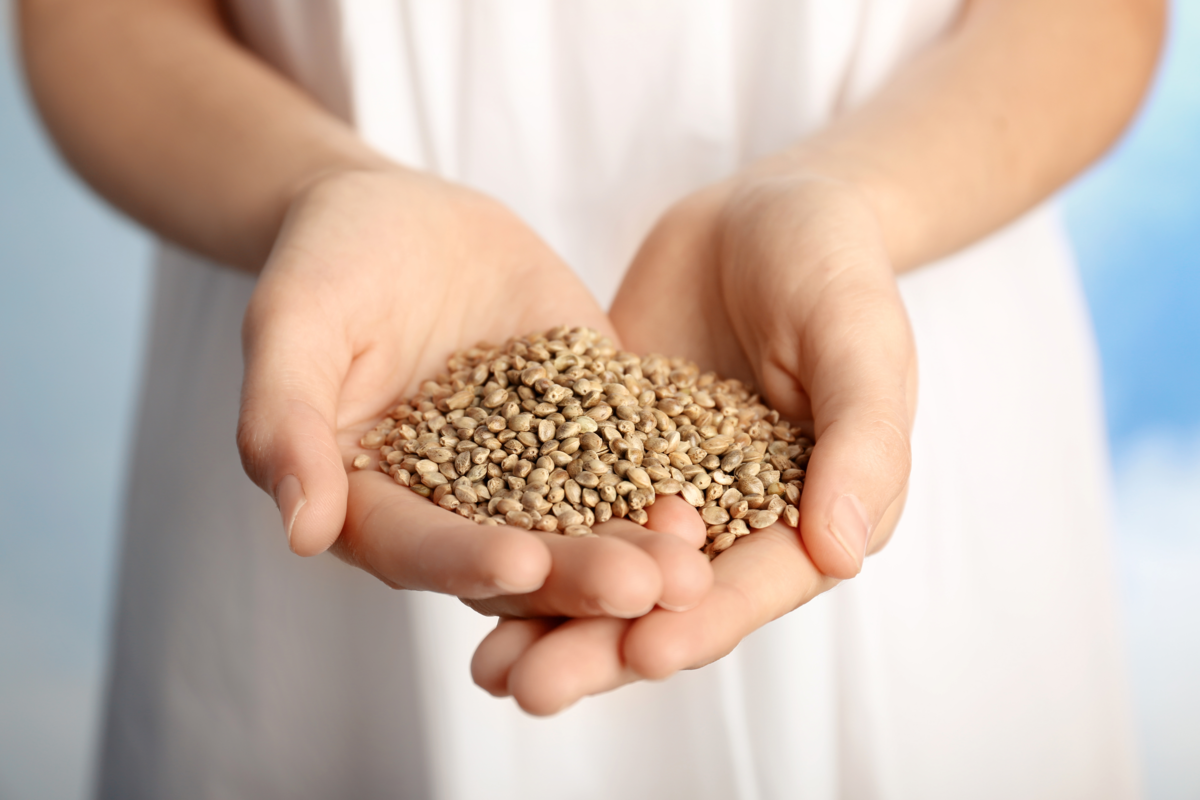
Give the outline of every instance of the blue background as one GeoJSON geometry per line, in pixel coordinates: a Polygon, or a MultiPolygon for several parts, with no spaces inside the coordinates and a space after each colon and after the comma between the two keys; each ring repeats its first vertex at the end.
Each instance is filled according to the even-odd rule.
{"type": "MultiPolygon", "coordinates": [[[[41,135],[17,77],[6,0],[0,0],[0,798],[83,798],[92,765],[112,594],[116,531],[146,321],[150,247],[148,237],[106,208],[60,164],[41,135]]],[[[1065,215],[1077,250],[1102,352],[1119,517],[1118,548],[1129,655],[1147,791],[1155,799],[1200,797],[1200,575],[1200,516],[1192,509],[1200,493],[1200,138],[1200,3],[1180,1],[1164,66],[1142,116],[1115,151],[1064,194],[1065,215]]]]}

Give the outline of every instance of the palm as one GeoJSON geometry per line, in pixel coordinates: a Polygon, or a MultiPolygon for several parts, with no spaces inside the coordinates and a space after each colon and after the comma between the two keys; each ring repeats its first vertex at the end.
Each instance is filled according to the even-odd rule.
{"type": "MultiPolygon", "coordinates": [[[[530,638],[530,623],[503,623],[481,647],[475,677],[489,691],[513,694],[530,711],[553,710],[570,701],[641,677],[658,678],[720,658],[748,633],[835,585],[833,574],[857,572],[846,568],[847,553],[828,534],[828,505],[870,471],[871,426],[889,426],[903,438],[911,419],[912,354],[907,325],[879,243],[855,207],[824,191],[752,198],[731,211],[725,186],[687,198],[657,225],[634,260],[610,315],[630,349],[686,355],[706,367],[759,385],[770,403],[793,421],[812,423],[819,438],[801,507],[803,539],[782,523],[740,540],[714,562],[715,585],[699,606],[685,613],[655,612],[632,622],[579,620],[530,638]],[[589,653],[596,664],[588,683],[565,683],[556,677],[562,652],[589,653]],[[884,400],[864,416],[862,397],[884,400]],[[517,650],[511,642],[524,636],[535,642],[517,650]],[[491,654],[509,653],[506,661],[491,654]]],[[[877,527],[876,544],[884,540],[901,506],[894,500],[907,475],[907,443],[899,461],[882,459],[877,504],[890,507],[877,527]]]]}
{"type": "Polygon", "coordinates": [[[524,596],[491,601],[486,610],[509,614],[634,614],[679,591],[687,597],[708,587],[705,576],[679,537],[665,535],[653,540],[630,523],[617,524],[605,540],[577,541],[505,528],[481,528],[402,489],[377,470],[345,474],[363,433],[421,382],[444,371],[445,357],[456,350],[562,324],[590,326],[611,333],[611,325],[584,287],[533,233],[502,206],[477,194],[429,179],[407,175],[358,177],[316,190],[294,208],[247,313],[247,398],[242,414],[243,452],[253,466],[260,412],[285,401],[293,383],[302,387],[303,400],[282,411],[291,452],[276,460],[307,463],[304,515],[297,516],[290,542],[299,553],[317,553],[336,542],[335,553],[394,586],[442,591],[472,599],[518,593],[524,596]]]}

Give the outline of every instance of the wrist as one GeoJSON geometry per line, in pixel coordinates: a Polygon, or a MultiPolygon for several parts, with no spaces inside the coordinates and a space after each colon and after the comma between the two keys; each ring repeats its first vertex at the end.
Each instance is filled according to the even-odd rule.
{"type": "Polygon", "coordinates": [[[915,205],[883,167],[858,154],[845,153],[835,146],[814,139],[752,163],[734,179],[736,198],[767,190],[774,193],[802,194],[841,206],[856,206],[873,220],[879,231],[889,260],[897,273],[916,267],[922,248],[919,221],[914,213],[915,205]]]}

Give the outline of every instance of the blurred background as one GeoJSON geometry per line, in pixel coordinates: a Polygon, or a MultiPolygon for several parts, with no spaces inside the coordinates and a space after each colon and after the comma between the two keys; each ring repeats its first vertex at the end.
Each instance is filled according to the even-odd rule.
{"type": "MultiPolygon", "coordinates": [[[[19,80],[8,0],[0,0],[0,800],[85,798],[98,727],[121,500],[146,322],[151,244],[146,235],[103,205],[61,165],[40,131],[19,80]]],[[[1108,425],[1114,459],[1118,552],[1125,625],[1147,795],[1154,800],[1200,797],[1200,517],[1195,510],[1200,497],[1200,1],[1178,0],[1164,65],[1142,115],[1118,149],[1063,194],[1063,209],[1080,261],[1104,365],[1108,425]]]]}

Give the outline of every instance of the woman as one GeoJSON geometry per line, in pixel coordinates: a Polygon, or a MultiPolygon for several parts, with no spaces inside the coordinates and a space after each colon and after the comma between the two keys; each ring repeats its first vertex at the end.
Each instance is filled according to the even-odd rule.
{"type": "Polygon", "coordinates": [[[894,4],[811,2],[608,4],[398,3],[24,0],[25,61],[43,116],[67,158],[106,197],[170,241],[160,258],[154,332],[130,500],[100,790],[102,797],[176,796],[1125,797],[1136,793],[1105,540],[1104,463],[1094,364],[1080,293],[1053,214],[1036,205],[1112,143],[1145,91],[1161,35],[1163,4],[1149,0],[920,0],[894,4]],[[574,541],[467,525],[371,473],[345,474],[361,428],[459,347],[565,323],[609,330],[629,349],[687,355],[725,374],[753,379],[786,417],[813,422],[816,438],[798,533],[781,526],[741,541],[709,566],[695,553],[697,520],[678,504],[658,503],[648,531],[616,523],[598,540],[574,541]],[[231,437],[235,422],[244,469],[275,501],[293,552],[334,552],[391,586],[442,594],[394,593],[329,559],[294,560],[265,531],[275,513],[238,474],[231,437]],[[889,540],[908,495],[904,529],[863,578],[822,596],[889,540]],[[469,688],[466,661],[478,686],[543,716],[630,682],[544,721],[469,688]],[[505,618],[470,655],[488,624],[453,601],[505,618]],[[917,351],[922,359],[922,410],[914,429],[917,351]]]}

